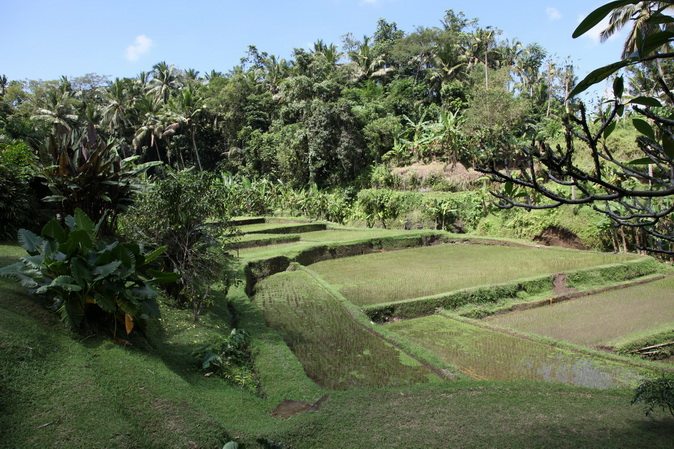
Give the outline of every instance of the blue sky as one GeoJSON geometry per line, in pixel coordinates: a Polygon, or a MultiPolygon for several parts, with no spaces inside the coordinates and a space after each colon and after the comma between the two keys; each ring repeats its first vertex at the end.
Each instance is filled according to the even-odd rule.
{"type": "Polygon", "coordinates": [[[195,68],[203,73],[214,69],[226,72],[238,63],[249,44],[254,44],[261,50],[287,57],[295,47],[307,47],[318,38],[339,44],[343,35],[350,31],[357,37],[373,33],[378,17],[394,21],[405,31],[412,31],[418,26],[438,26],[445,10],[453,9],[479,19],[481,25],[499,27],[507,38],[516,38],[525,43],[538,42],[559,59],[572,55],[581,76],[598,66],[618,60],[622,41],[621,36],[600,45],[595,35],[572,40],[571,33],[583,16],[606,1],[572,0],[524,1],[458,0],[259,0],[240,1],[220,0],[163,1],[97,0],[3,0],[1,9],[4,18],[0,33],[0,72],[12,79],[54,79],[62,75],[75,76],[93,72],[113,77],[132,76],[162,60],[182,68],[195,68]]]}

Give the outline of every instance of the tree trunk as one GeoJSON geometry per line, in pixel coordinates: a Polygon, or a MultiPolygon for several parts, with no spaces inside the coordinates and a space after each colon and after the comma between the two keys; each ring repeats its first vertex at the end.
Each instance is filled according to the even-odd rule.
{"type": "Polygon", "coordinates": [[[191,135],[193,148],[196,158],[198,166],[200,171],[204,171],[203,170],[200,159],[199,152],[196,145],[195,133],[194,126],[192,126],[192,130],[191,135]]]}
{"type": "Polygon", "coordinates": [[[488,77],[488,47],[489,47],[488,43],[487,43],[485,51],[485,58],[484,62],[485,68],[485,88],[487,89],[489,88],[488,77]]]}
{"type": "Polygon", "coordinates": [[[620,226],[622,227],[619,228],[622,242],[623,252],[627,253],[628,252],[626,236],[625,234],[624,227],[620,226]]]}

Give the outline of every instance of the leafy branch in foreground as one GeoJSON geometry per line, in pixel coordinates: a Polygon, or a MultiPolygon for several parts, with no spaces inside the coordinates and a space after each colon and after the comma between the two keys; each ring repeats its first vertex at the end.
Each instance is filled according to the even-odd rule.
{"type": "Polygon", "coordinates": [[[74,216],[67,216],[65,229],[55,218],[47,223],[39,236],[25,229],[19,230],[18,241],[29,255],[21,258],[19,262],[0,269],[0,276],[14,278],[33,293],[44,296],[53,301],[53,307],[73,329],[79,330],[102,316],[105,323],[113,326],[113,334],[117,336],[117,325],[123,326],[127,335],[131,333],[138,323],[157,316],[159,312],[155,299],[157,293],[153,287],[156,283],[176,281],[177,276],[152,269],[152,263],[163,253],[163,247],[145,254],[137,244],[99,238],[103,218],[96,224],[80,209],[76,209],[74,216]]]}
{"type": "MultiPolygon", "coordinates": [[[[591,121],[583,104],[569,105],[569,112],[565,119],[565,145],[553,148],[545,142],[534,140],[529,147],[520,149],[512,164],[504,168],[495,160],[488,161],[479,169],[504,185],[503,191],[493,193],[502,208],[550,209],[564,204],[579,205],[587,204],[610,217],[616,225],[637,228],[643,231],[644,238],[637,242],[638,249],[670,255],[674,255],[674,223],[672,219],[674,207],[674,94],[671,89],[672,78],[665,74],[662,66],[672,64],[674,53],[669,50],[674,39],[674,18],[666,13],[674,1],[663,2],[649,2],[648,17],[641,17],[646,24],[637,36],[634,52],[622,60],[592,72],[571,91],[572,97],[626,67],[642,67],[652,71],[656,84],[654,92],[640,92],[631,97],[626,97],[623,76],[615,77],[613,85],[613,99],[594,125],[591,121]],[[632,125],[639,134],[636,141],[641,156],[629,161],[621,160],[607,143],[607,139],[616,128],[618,120],[626,115],[627,107],[631,110],[632,125]],[[583,142],[589,149],[591,162],[587,167],[579,163],[578,140],[583,142]]],[[[620,1],[610,3],[596,10],[578,27],[574,36],[582,34],[616,9],[639,2],[620,1]]]]}

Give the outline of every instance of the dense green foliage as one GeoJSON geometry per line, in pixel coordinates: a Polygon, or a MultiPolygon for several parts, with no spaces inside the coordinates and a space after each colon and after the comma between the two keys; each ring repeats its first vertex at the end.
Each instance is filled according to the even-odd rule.
{"type": "Polygon", "coordinates": [[[422,27],[407,33],[393,23],[380,19],[372,36],[357,38],[347,33],[340,47],[317,40],[310,49],[296,48],[289,60],[249,47],[240,64],[227,73],[211,72],[202,76],[193,69],[183,70],[161,61],[136,77],[111,80],[95,75],[52,81],[8,81],[0,99],[0,133],[27,141],[63,173],[67,164],[75,174],[95,152],[111,145],[122,158],[137,155],[144,161],[162,161],[177,168],[192,166],[209,170],[218,168],[253,179],[263,177],[301,188],[314,183],[320,188],[368,183],[369,167],[382,162],[404,164],[416,161],[471,161],[477,151],[497,151],[500,144],[511,144],[525,134],[528,124],[561,112],[566,87],[573,79],[572,66],[554,62],[539,45],[499,39],[501,32],[448,9],[438,27],[422,27]]]}
{"type": "Polygon", "coordinates": [[[182,305],[191,307],[196,321],[204,308],[214,302],[210,292],[213,284],[219,282],[224,284],[225,290],[235,282],[236,270],[235,260],[226,250],[230,230],[228,212],[216,189],[212,188],[213,178],[208,172],[187,171],[169,172],[164,179],[158,180],[137,197],[134,205],[123,218],[122,229],[126,237],[150,246],[165,248],[165,255],[168,262],[167,268],[180,276],[180,282],[166,291],[182,305]],[[218,217],[216,222],[208,221],[213,217],[218,217]]]}
{"type": "Polygon", "coordinates": [[[152,285],[158,281],[174,282],[177,277],[152,269],[151,263],[160,256],[164,248],[160,248],[146,255],[137,245],[99,237],[102,220],[95,224],[81,209],[76,209],[74,216],[67,216],[65,229],[55,218],[42,229],[42,237],[24,229],[19,231],[19,241],[29,255],[21,258],[20,262],[3,268],[0,275],[15,278],[25,287],[53,302],[52,306],[73,329],[80,329],[91,322],[97,315],[90,309],[94,308],[102,312],[116,335],[119,322],[129,335],[134,328],[134,322],[142,322],[158,316],[158,309],[155,300],[157,294],[152,285]]]}
{"type": "Polygon", "coordinates": [[[32,219],[31,209],[33,205],[33,193],[29,184],[36,168],[34,156],[26,144],[18,142],[8,144],[0,142],[0,239],[14,239],[19,228],[28,226],[32,219]]]}
{"type": "Polygon", "coordinates": [[[621,57],[617,62],[593,70],[570,91],[569,99],[600,82],[612,80],[612,92],[593,115],[582,102],[569,100],[564,120],[565,140],[563,145],[552,146],[545,136],[536,136],[533,141],[510,152],[511,160],[502,165],[490,154],[485,152],[480,170],[503,184],[503,190],[494,193],[503,208],[547,209],[565,205],[591,205],[618,226],[636,229],[633,240],[637,249],[674,257],[674,227],[672,206],[674,162],[674,80],[671,75],[674,62],[673,1],[614,1],[598,7],[580,23],[572,35],[575,39],[597,26],[602,27],[601,36],[605,40],[625,27],[630,28],[621,57]],[[623,118],[629,120],[636,131],[636,150],[631,157],[620,153],[609,139],[623,118]],[[577,157],[579,140],[584,143],[589,164],[577,157]],[[609,22],[606,26],[601,25],[604,18],[609,22]]]}

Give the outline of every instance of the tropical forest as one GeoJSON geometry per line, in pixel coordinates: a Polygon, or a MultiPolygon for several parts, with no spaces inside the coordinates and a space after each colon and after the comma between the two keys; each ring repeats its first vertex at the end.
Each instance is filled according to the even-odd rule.
{"type": "MultiPolygon", "coordinates": [[[[349,31],[350,23],[337,20],[342,37],[334,42],[319,36],[283,55],[254,42],[266,30],[253,24],[235,65],[202,71],[167,60],[140,60],[154,44],[143,34],[127,50],[127,59],[145,66],[136,76],[110,76],[90,70],[76,76],[12,78],[15,67],[0,65],[0,448],[368,449],[373,448],[674,448],[674,1],[594,1],[570,27],[563,26],[559,9],[548,7],[548,28],[559,28],[572,44],[594,36],[605,59],[577,60],[518,37],[519,29],[500,29],[448,2],[434,21],[410,29],[384,17],[393,0],[367,0],[357,6],[381,13],[364,34],[349,31]]],[[[102,17],[99,26],[104,39],[114,36],[102,17]]]]}

